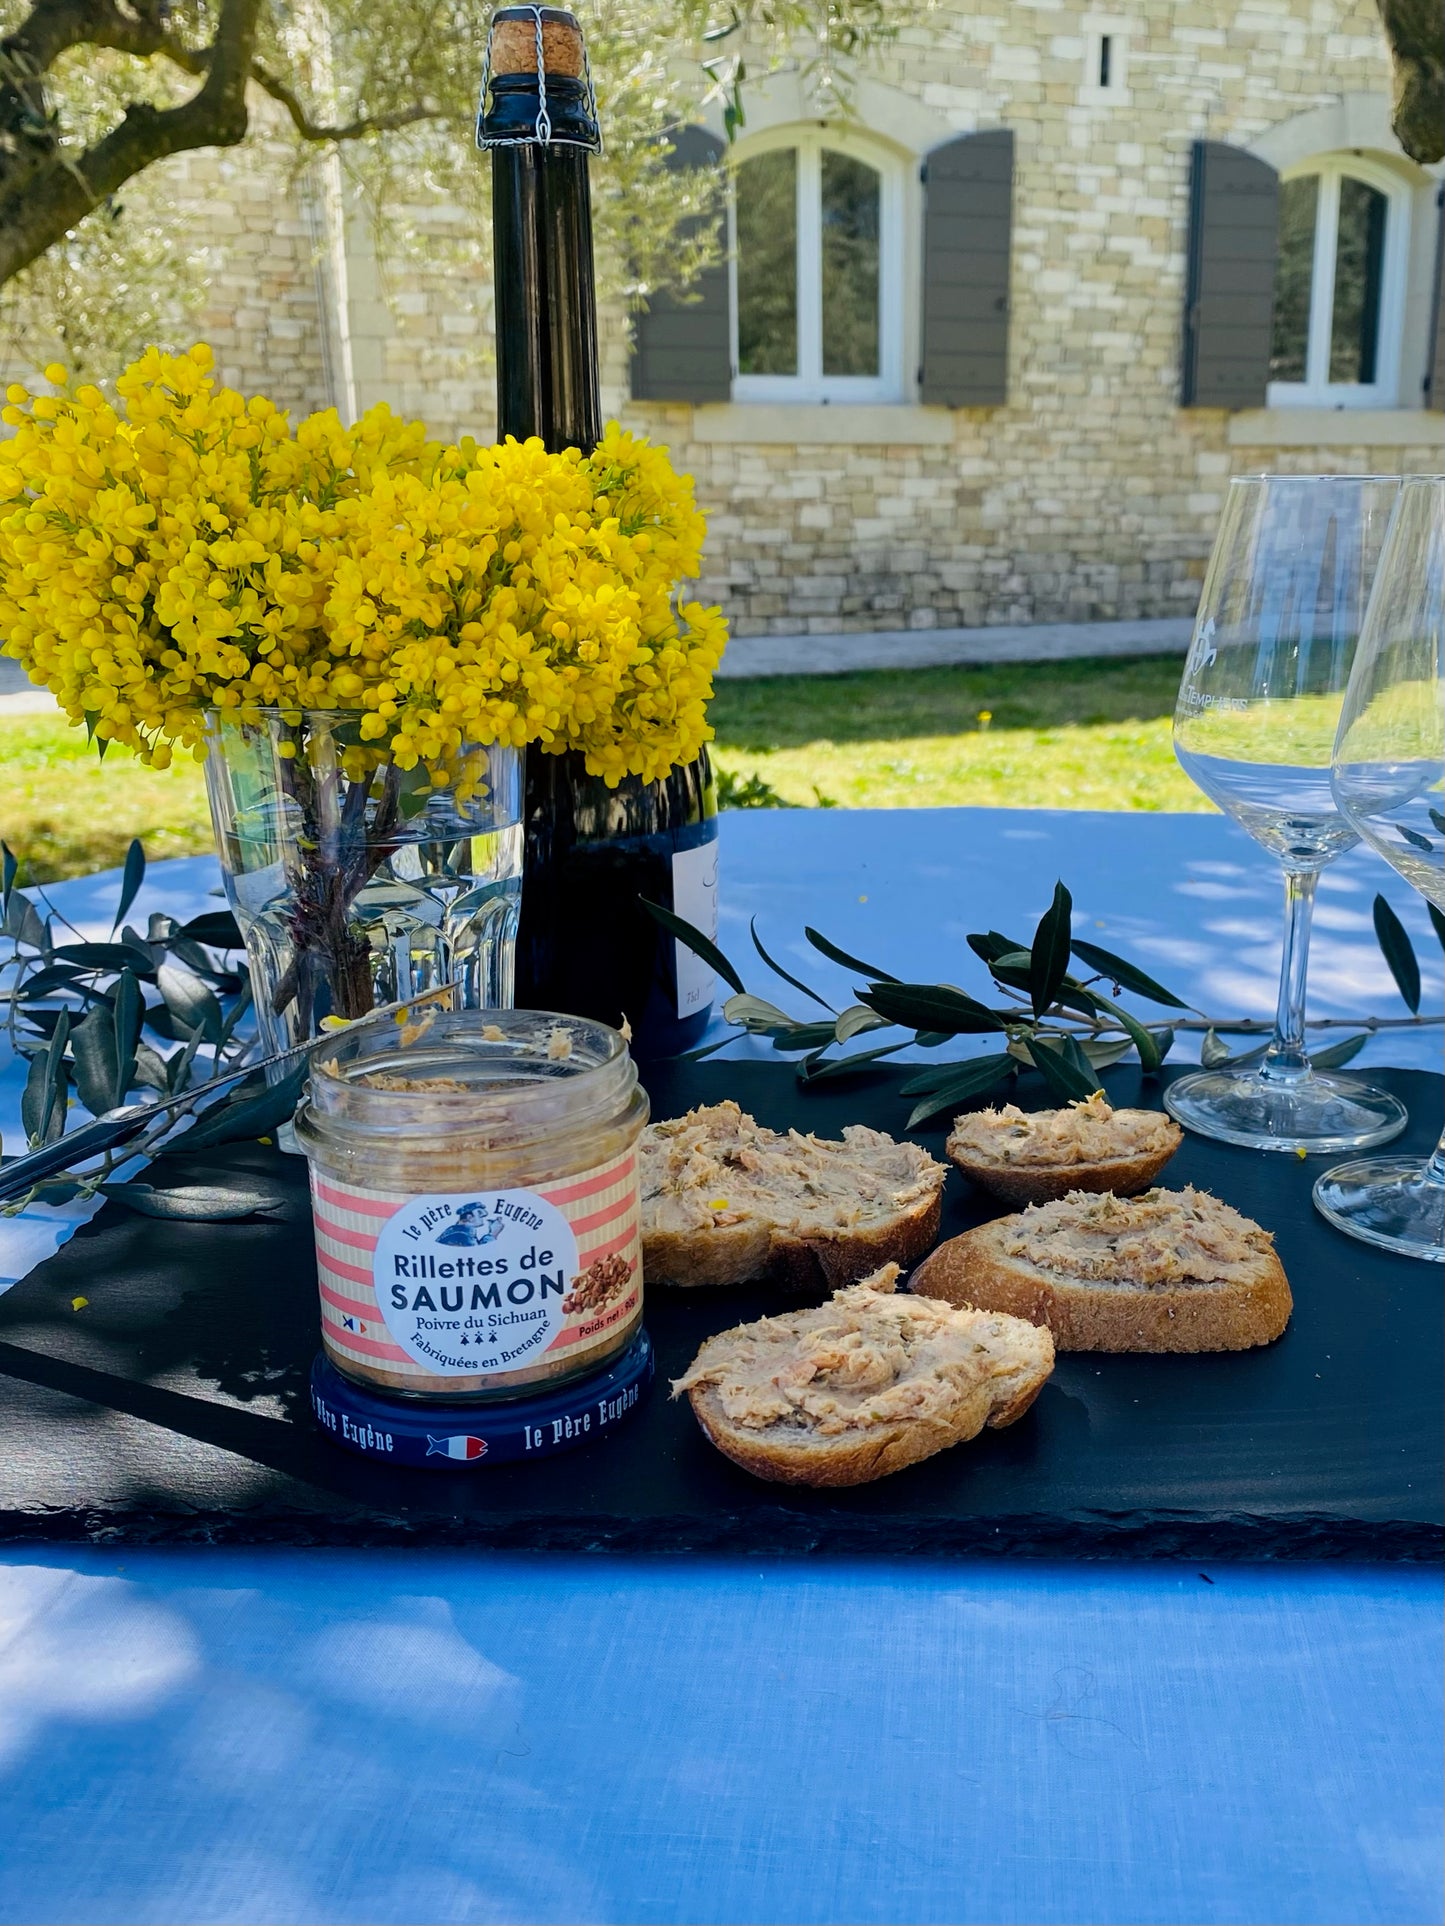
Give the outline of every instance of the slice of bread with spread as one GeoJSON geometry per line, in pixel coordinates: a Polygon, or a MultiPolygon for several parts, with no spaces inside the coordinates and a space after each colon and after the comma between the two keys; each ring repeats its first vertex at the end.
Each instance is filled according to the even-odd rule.
{"type": "Polygon", "coordinates": [[[847,1127],[841,1141],[765,1129],[728,1101],[647,1127],[640,1145],[643,1266],[647,1283],[695,1287],[766,1281],[811,1294],[854,1282],[886,1262],[910,1265],[931,1248],[939,1232],[946,1167],[919,1148],[863,1126],[847,1127]]]}
{"type": "Polygon", "coordinates": [[[1190,1352],[1240,1350],[1271,1342],[1284,1331],[1293,1307],[1290,1288],[1269,1232],[1208,1193],[1156,1188],[1135,1199],[1081,1192],[983,1225],[941,1245],[914,1274],[910,1286],[925,1295],[1024,1317],[1051,1330],[1059,1351],[1190,1352]]]}
{"type": "Polygon", "coordinates": [[[1153,1184],[1182,1141],[1181,1128],[1160,1111],[1112,1108],[1101,1091],[1064,1108],[1028,1113],[1011,1104],[958,1116],[946,1145],[947,1156],[972,1181],[1010,1204],[1042,1203],[1066,1196],[1070,1191],[1111,1192],[1120,1196],[1132,1195],[1153,1184]]]}
{"type": "Polygon", "coordinates": [[[860,1284],[838,1291],[827,1303],[735,1327],[706,1341],[689,1370],[673,1384],[674,1397],[686,1392],[705,1435],[731,1460],[763,1480],[825,1488],[868,1483],[975,1436],[984,1428],[1010,1425],[1028,1409],[1052,1371],[1055,1347],[1048,1331],[1007,1314],[958,1308],[915,1295],[894,1295],[899,1268],[891,1263],[860,1284]]]}

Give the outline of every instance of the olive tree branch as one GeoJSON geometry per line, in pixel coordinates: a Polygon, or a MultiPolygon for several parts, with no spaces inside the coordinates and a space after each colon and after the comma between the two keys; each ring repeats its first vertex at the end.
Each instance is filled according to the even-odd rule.
{"type": "MultiPolygon", "coordinates": [[[[0,49],[11,73],[21,74],[20,88],[0,74],[0,133],[5,132],[7,88],[13,96],[9,142],[0,154],[0,283],[4,283],[46,251],[132,177],[161,158],[201,146],[232,146],[244,139],[248,125],[246,89],[251,73],[262,0],[222,0],[215,36],[205,56],[205,77],[190,98],[171,108],[132,102],[119,124],[73,159],[61,151],[41,92],[42,56],[50,65],[65,48],[93,38],[90,30],[81,36],[75,18],[81,0],[47,0],[0,49]]],[[[103,9],[120,30],[130,31],[125,17],[113,7],[103,9]]]]}

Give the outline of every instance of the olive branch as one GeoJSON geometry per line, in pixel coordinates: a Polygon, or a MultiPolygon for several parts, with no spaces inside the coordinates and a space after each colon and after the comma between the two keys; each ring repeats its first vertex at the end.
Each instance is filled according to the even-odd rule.
{"type": "MultiPolygon", "coordinates": [[[[865,979],[842,1011],[768,953],[752,920],[749,930],[755,950],[768,969],[826,1014],[798,1018],[752,992],[719,946],[669,908],[644,900],[644,907],[667,931],[711,966],[734,993],[721,1007],[725,1020],[742,1032],[769,1038],[777,1052],[798,1055],[798,1078],[804,1087],[868,1072],[907,1047],[935,1049],[962,1035],[988,1036],[1001,1046],[988,1054],[927,1067],[900,1085],[901,1095],[917,1098],[906,1128],[987,1095],[1032,1069],[1060,1101],[1081,1100],[1097,1090],[1101,1070],[1133,1053],[1147,1076],[1158,1073],[1180,1030],[1204,1032],[1201,1057],[1207,1067],[1251,1061],[1266,1047],[1232,1053],[1223,1036],[1271,1036],[1273,1025],[1259,1020],[1207,1017],[1126,958],[1072,935],[1072,896],[1061,880],[1027,944],[993,930],[967,935],[967,946],[987,967],[999,1000],[983,1002],[954,985],[909,982],[840,948],[810,926],[803,933],[815,951],[865,979]],[[830,1054],[861,1036],[898,1027],[912,1031],[911,1037],[840,1055],[830,1054]],[[1119,1001],[1125,993],[1176,1014],[1140,1018],[1119,1001]]],[[[1441,1017],[1420,1015],[1420,965],[1408,932],[1383,896],[1376,895],[1372,920],[1380,949],[1410,1016],[1402,1018],[1314,1019],[1309,1027],[1355,1032],[1312,1054],[1320,1068],[1342,1066],[1380,1030],[1440,1023],[1441,1017]]],[[[1445,917],[1431,904],[1431,923],[1445,948],[1445,917]]],[[[725,1047],[725,1040],[687,1054],[695,1061],[725,1047]]]]}
{"type": "Polygon", "coordinates": [[[0,990],[6,1038],[29,1066],[20,1108],[27,1152],[73,1141],[74,1154],[18,1197],[0,1206],[0,1217],[32,1206],[107,1196],[147,1215],[217,1220],[275,1209],[288,1200],[277,1187],[252,1178],[225,1183],[159,1186],[115,1180],[115,1171],[133,1159],[175,1150],[188,1154],[272,1132],[291,1116],[304,1085],[306,1065],[273,1086],[260,1073],[242,1074],[254,1040],[238,1032],[251,1000],[249,979],[227,961],[243,942],[229,909],[206,913],[184,922],[162,912],[150,915],[144,933],[124,921],[144,880],[147,858],[138,839],[127,851],[108,940],[90,941],[51,904],[40,887],[18,888],[19,862],[8,846],[0,842],[0,937],[9,947],[0,957],[0,990]],[[151,1093],[153,1122],[135,1108],[140,1093],[151,1093]],[[77,1107],[96,1119],[71,1130],[77,1107]],[[196,1119],[172,1145],[177,1124],[196,1119]]]}

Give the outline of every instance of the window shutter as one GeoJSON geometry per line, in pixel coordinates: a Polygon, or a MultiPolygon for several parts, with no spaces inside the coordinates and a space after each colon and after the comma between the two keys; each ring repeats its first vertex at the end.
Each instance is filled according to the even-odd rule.
{"type": "Polygon", "coordinates": [[[1190,180],[1190,214],[1181,393],[1182,406],[1240,409],[1266,405],[1279,222],[1279,179],[1270,165],[1238,148],[1202,140],[1193,143],[1190,180]]]}
{"type": "Polygon", "coordinates": [[[998,406],[1007,400],[1007,352],[1014,136],[1010,129],[997,129],[962,137],[933,150],[925,159],[920,399],[925,403],[954,407],[998,406]]]}
{"type": "Polygon", "coordinates": [[[1425,398],[1427,409],[1445,412],[1445,184],[1436,190],[1439,214],[1432,317],[1425,384],[1425,398]]]}
{"type": "MultiPolygon", "coordinates": [[[[723,261],[702,273],[686,301],[664,292],[654,294],[647,309],[635,317],[629,388],[634,399],[695,402],[728,401],[731,393],[731,360],[728,271],[723,261]]],[[[674,147],[667,164],[674,169],[719,165],[724,143],[701,128],[689,127],[669,133],[674,147]]]]}

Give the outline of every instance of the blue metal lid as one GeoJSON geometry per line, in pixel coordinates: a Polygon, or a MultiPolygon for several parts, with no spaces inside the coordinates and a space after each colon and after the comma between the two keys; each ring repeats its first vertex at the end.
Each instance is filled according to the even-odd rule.
{"type": "Polygon", "coordinates": [[[541,1458],[593,1441],[638,1407],[654,1376],[653,1350],[646,1330],[641,1330],[628,1348],[603,1371],[533,1396],[495,1403],[429,1404],[383,1398],[348,1381],[319,1352],[311,1370],[310,1395],[317,1424],[332,1442],[375,1461],[440,1470],[541,1458]]]}

